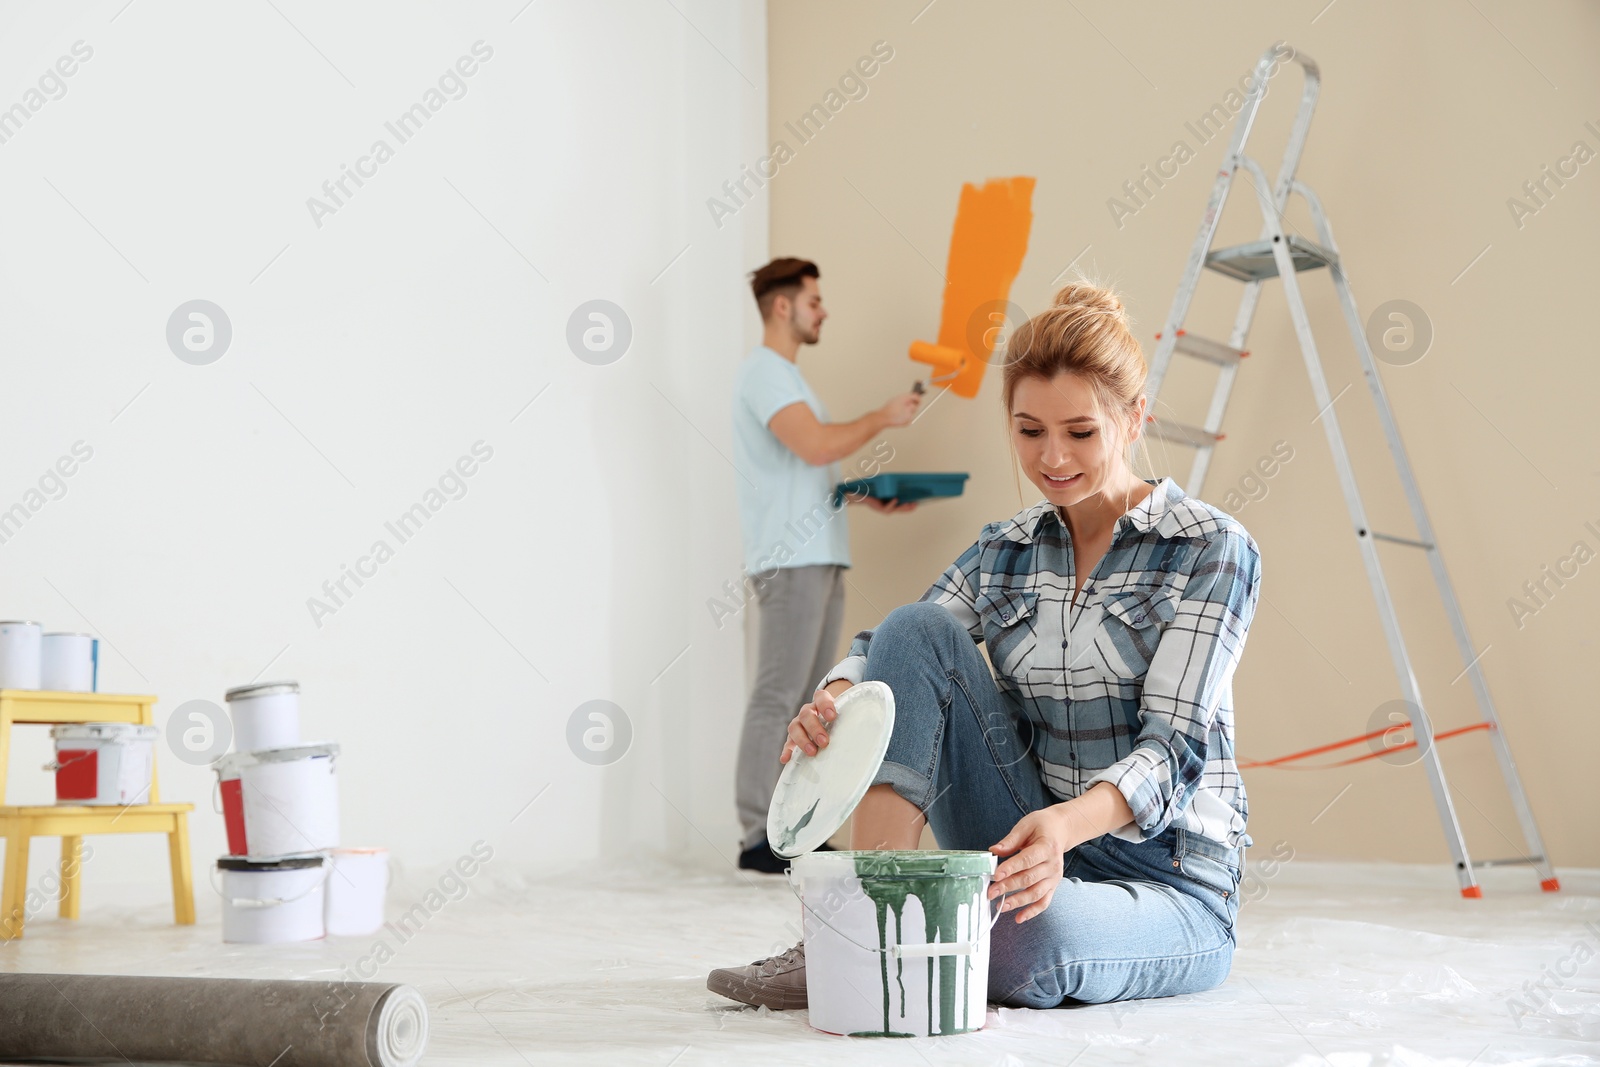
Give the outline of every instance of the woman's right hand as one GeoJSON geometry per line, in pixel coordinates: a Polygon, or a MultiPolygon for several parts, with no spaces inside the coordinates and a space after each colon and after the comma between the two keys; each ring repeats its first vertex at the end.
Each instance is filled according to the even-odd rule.
{"type": "MultiPolygon", "coordinates": [[[[798,750],[814,757],[828,742],[828,732],[825,724],[833,721],[838,714],[835,702],[835,693],[829,689],[819,689],[814,695],[813,702],[804,705],[788,726],[788,736],[780,757],[780,763],[788,763],[793,753],[798,750]]],[[[838,680],[830,684],[839,687],[837,691],[841,693],[849,687],[849,683],[838,680]]]]}

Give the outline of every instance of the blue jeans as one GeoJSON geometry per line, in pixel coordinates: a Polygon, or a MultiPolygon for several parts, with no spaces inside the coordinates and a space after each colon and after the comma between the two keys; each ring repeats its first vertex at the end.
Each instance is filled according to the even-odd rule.
{"type": "MultiPolygon", "coordinates": [[[[1146,842],[1132,843],[1107,834],[1077,846],[1064,857],[1064,875],[1046,911],[1019,925],[1014,912],[1002,914],[992,929],[989,1000],[1009,1006],[1045,1008],[1068,1002],[1096,1003],[1199,992],[1221,984],[1231,968],[1242,852],[1174,826],[1146,842]]],[[[864,678],[888,683],[895,696],[895,724],[885,759],[873,782],[886,783],[923,812],[941,849],[988,850],[1027,813],[1058,803],[1042,781],[1028,742],[1034,730],[1016,695],[1002,692],[968,632],[942,606],[920,602],[897,607],[872,634],[864,678]]]]}

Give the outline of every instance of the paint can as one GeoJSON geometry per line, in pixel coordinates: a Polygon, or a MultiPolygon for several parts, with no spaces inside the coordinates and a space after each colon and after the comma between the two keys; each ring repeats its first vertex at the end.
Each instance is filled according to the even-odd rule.
{"type": "Polygon", "coordinates": [[[987,894],[998,860],[988,851],[814,851],[839,829],[879,774],[895,724],[894,694],[886,682],[871,680],[851,686],[836,698],[837,716],[829,725],[829,743],[814,756],[797,754],[782,768],[768,813],[768,839],[776,855],[791,859],[791,886],[801,903],[810,1025],[826,1033],[856,1036],[934,1036],[974,1031],[985,1026],[990,933],[995,918],[987,894]]]}
{"type": "Polygon", "coordinates": [[[158,732],[154,726],[125,723],[56,724],[51,731],[57,757],[44,768],[55,773],[56,803],[62,805],[123,805],[148,803],[153,771],[153,748],[158,732]]]}
{"type": "Polygon", "coordinates": [[[41,681],[41,662],[42,628],[36,621],[0,621],[0,689],[39,689],[41,681]]]}
{"type": "Polygon", "coordinates": [[[329,741],[260,750],[248,754],[251,758],[238,764],[239,797],[245,849],[242,854],[253,860],[329,850],[339,846],[339,811],[335,766],[339,746],[329,741]]]}
{"type": "Polygon", "coordinates": [[[98,640],[90,635],[74,633],[47,633],[42,636],[40,688],[51,691],[74,692],[97,692],[98,640]]]}
{"type": "Polygon", "coordinates": [[[828,1033],[855,1036],[930,1036],[969,1032],[983,1028],[986,1015],[990,933],[994,919],[986,896],[998,859],[986,851],[914,851],[811,852],[794,858],[791,873],[800,883],[810,1025],[828,1033]]]}
{"type": "Polygon", "coordinates": [[[291,746],[301,742],[298,705],[299,687],[296,681],[251,684],[227,690],[225,696],[232,723],[235,750],[242,752],[291,746]]]}
{"type": "Polygon", "coordinates": [[[338,848],[330,853],[331,866],[326,889],[326,929],[329,936],[360,936],[377,932],[383,926],[385,898],[390,878],[390,857],[387,848],[338,848]]]}
{"type": "Polygon", "coordinates": [[[233,943],[274,944],[314,940],[325,936],[323,913],[327,872],[326,858],[321,855],[279,857],[270,861],[257,861],[238,856],[225,856],[216,861],[221,880],[223,942],[233,943]]]}

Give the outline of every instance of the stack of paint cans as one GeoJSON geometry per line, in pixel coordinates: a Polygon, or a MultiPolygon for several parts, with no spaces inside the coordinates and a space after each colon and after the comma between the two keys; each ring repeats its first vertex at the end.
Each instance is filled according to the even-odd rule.
{"type": "Polygon", "coordinates": [[[88,635],[62,632],[45,633],[37,621],[0,621],[0,689],[19,689],[73,692],[97,692],[98,640],[88,635]]]}
{"type": "Polygon", "coordinates": [[[368,934],[381,927],[389,857],[384,849],[341,849],[336,771],[338,744],[301,740],[298,682],[253,683],[226,692],[235,749],[214,763],[229,852],[217,861],[223,905],[223,937],[226,942],[277,943],[318,939],[328,934],[368,934]]]}

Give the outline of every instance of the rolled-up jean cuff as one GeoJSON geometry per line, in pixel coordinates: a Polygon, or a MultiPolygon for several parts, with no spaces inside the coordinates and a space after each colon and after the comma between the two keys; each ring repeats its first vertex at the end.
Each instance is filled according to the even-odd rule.
{"type": "Polygon", "coordinates": [[[875,774],[872,785],[889,784],[897,794],[911,803],[920,811],[924,811],[931,802],[930,797],[933,787],[932,781],[923,774],[904,765],[885,759],[875,774]]]}

